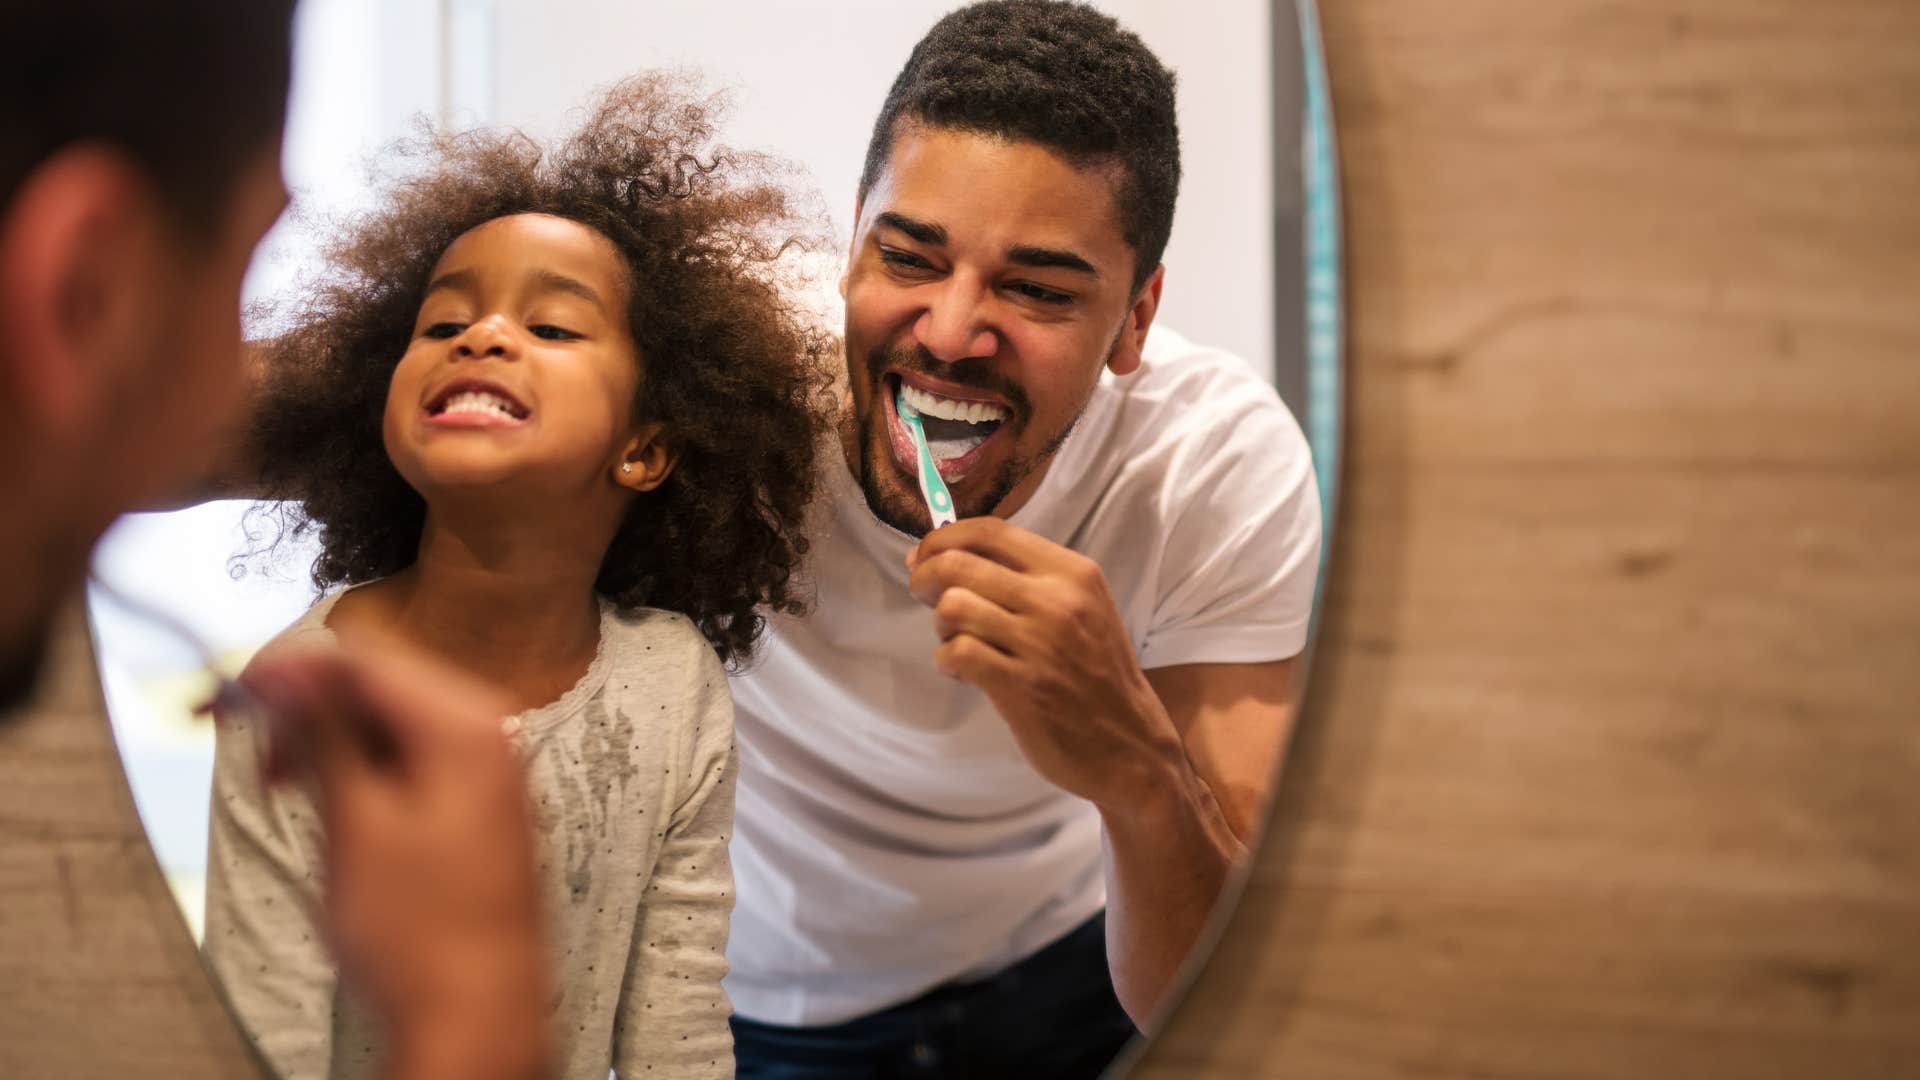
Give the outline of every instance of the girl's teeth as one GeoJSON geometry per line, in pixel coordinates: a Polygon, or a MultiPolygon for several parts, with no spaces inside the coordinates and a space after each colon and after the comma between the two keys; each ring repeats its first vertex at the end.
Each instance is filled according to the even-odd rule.
{"type": "Polygon", "coordinates": [[[443,414],[478,412],[495,415],[508,419],[515,419],[511,410],[504,401],[492,395],[476,392],[467,392],[453,396],[443,410],[443,414]]]}

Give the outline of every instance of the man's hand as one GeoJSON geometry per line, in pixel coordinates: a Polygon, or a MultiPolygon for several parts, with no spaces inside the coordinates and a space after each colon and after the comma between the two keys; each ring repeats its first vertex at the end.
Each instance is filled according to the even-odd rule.
{"type": "Polygon", "coordinates": [[[1107,845],[1108,955],[1115,991],[1136,1024],[1149,1030],[1229,878],[1263,805],[1291,716],[1291,659],[1259,664],[1196,664],[1144,673],[1102,572],[1092,561],[999,519],[970,518],[930,533],[909,556],[910,589],[933,610],[940,640],[934,660],[943,672],[986,691],[1033,768],[1056,785],[1093,803],[1101,813],[1107,845]]]}
{"type": "Polygon", "coordinates": [[[392,1031],[391,1077],[459,1076],[516,1078],[546,1075],[549,1003],[532,833],[523,770],[498,726],[510,709],[502,698],[451,670],[391,647],[376,655],[331,652],[263,657],[250,666],[243,682],[272,711],[269,773],[314,783],[326,838],[326,924],[343,980],[365,995],[392,1031]]]}
{"type": "Polygon", "coordinates": [[[910,588],[917,599],[933,609],[940,642],[933,657],[941,672],[983,689],[1007,724],[1029,763],[1050,782],[1097,805],[1104,813],[1126,815],[1145,790],[1191,776],[1178,731],[1147,680],[1101,569],[1091,560],[995,517],[969,518],[931,532],[909,556],[910,588]]]}

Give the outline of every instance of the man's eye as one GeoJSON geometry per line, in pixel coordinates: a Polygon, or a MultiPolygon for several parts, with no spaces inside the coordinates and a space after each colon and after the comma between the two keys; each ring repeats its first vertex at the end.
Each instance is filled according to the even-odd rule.
{"type": "Polygon", "coordinates": [[[1012,285],[1010,289],[1027,298],[1048,305],[1066,305],[1074,299],[1072,295],[1030,283],[1023,282],[1012,285]]]}
{"type": "Polygon", "coordinates": [[[580,334],[562,327],[546,324],[538,324],[530,327],[530,331],[537,337],[549,340],[571,340],[581,338],[580,334]]]}
{"type": "Polygon", "coordinates": [[[930,268],[928,263],[920,257],[909,252],[883,247],[879,249],[881,261],[903,269],[925,270],[930,268]]]}
{"type": "Polygon", "coordinates": [[[430,324],[422,332],[421,336],[436,339],[450,339],[458,335],[464,328],[461,324],[446,322],[430,324]]]}

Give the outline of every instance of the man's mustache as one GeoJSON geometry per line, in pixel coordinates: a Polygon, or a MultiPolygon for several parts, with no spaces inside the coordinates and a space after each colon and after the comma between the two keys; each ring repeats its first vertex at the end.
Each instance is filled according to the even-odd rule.
{"type": "Polygon", "coordinates": [[[1023,388],[996,372],[988,360],[969,358],[950,363],[938,360],[922,347],[876,348],[869,356],[869,376],[877,387],[885,370],[900,370],[928,376],[957,386],[998,396],[1010,406],[1016,419],[1023,419],[1031,414],[1030,402],[1023,388]]]}

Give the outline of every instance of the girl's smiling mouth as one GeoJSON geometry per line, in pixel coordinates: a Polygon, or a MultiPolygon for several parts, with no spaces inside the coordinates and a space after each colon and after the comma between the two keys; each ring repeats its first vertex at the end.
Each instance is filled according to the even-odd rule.
{"type": "Polygon", "coordinates": [[[462,428],[516,426],[524,424],[531,415],[531,410],[498,384],[473,377],[453,380],[429,399],[424,409],[426,422],[433,426],[462,428]]]}

